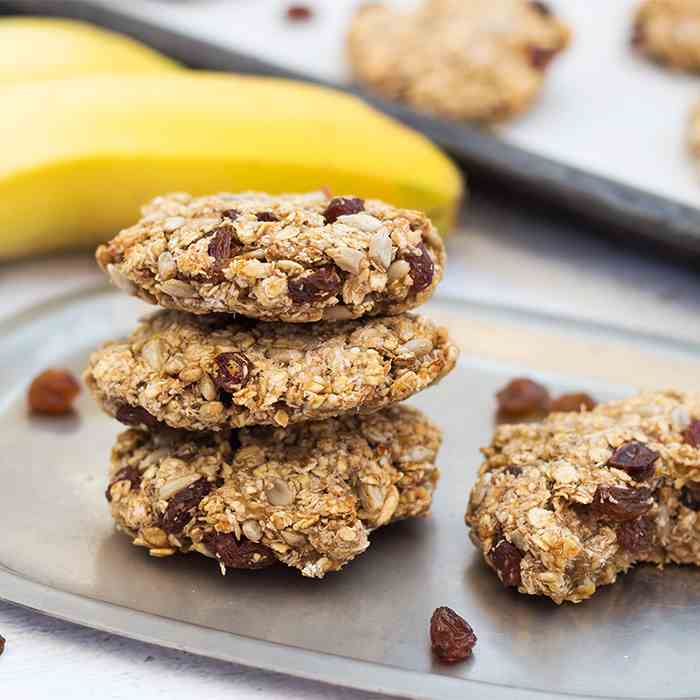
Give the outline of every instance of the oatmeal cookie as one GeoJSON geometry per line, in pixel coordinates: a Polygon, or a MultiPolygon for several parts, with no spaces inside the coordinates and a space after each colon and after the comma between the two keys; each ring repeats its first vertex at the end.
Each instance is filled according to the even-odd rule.
{"type": "Polygon", "coordinates": [[[632,37],[633,46],[651,58],[675,69],[691,71],[700,71],[700,4],[695,0],[645,0],[638,9],[633,26],[632,37]]]}
{"type": "Polygon", "coordinates": [[[417,410],[399,405],[367,417],[351,416],[283,428],[259,427],[213,433],[192,433],[170,430],[155,433],[132,428],[119,436],[114,448],[106,496],[118,527],[132,538],[134,544],[146,547],[154,557],[194,551],[218,559],[222,568],[262,568],[279,560],[306,576],[320,578],[330,571],[337,571],[369,546],[368,534],[377,527],[405,518],[426,515],[439,474],[434,462],[442,438],[439,430],[417,410]]]}
{"type": "Polygon", "coordinates": [[[554,413],[540,423],[502,426],[496,430],[491,446],[482,450],[486,458],[472,492],[465,519],[474,543],[505,585],[517,587],[520,592],[549,597],[557,603],[565,601],[580,602],[593,594],[598,586],[615,582],[617,575],[638,562],[700,564],[700,395],[666,391],[603,404],[590,411],[575,413],[554,413]]]}
{"type": "Polygon", "coordinates": [[[161,311],[143,321],[125,342],[111,342],[91,355],[84,379],[105,412],[128,424],[156,428],[160,423],[191,430],[213,430],[257,424],[287,424],[330,417],[349,412],[369,413],[403,400],[440,379],[453,368],[459,352],[444,330],[425,318],[408,314],[358,321],[311,324],[277,324],[236,319],[222,315],[198,316],[172,311],[161,311]]]}
{"type": "Polygon", "coordinates": [[[569,30],[543,2],[522,0],[426,0],[413,12],[398,12],[381,3],[362,6],[354,17],[348,40],[349,59],[357,79],[388,98],[406,102],[420,110],[433,112],[452,119],[485,122],[498,121],[525,110],[540,91],[548,64],[569,43],[569,30]]]}
{"type": "Polygon", "coordinates": [[[441,238],[428,218],[419,212],[395,208],[379,201],[347,197],[331,198],[322,192],[301,195],[270,196],[262,193],[224,194],[195,198],[182,193],[157,198],[143,208],[143,219],[97,249],[97,261],[117,286],[153,304],[198,314],[217,312],[233,313],[269,321],[302,322],[348,320],[363,316],[396,315],[427,301],[443,274],[445,255],[441,238]]]}

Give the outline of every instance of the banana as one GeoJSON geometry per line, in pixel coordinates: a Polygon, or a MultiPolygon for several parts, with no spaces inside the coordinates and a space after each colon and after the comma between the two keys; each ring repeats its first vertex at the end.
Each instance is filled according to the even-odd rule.
{"type": "Polygon", "coordinates": [[[0,85],[19,82],[69,77],[98,73],[141,73],[176,69],[177,64],[159,53],[127,37],[78,21],[38,17],[0,17],[0,85]]]}
{"type": "Polygon", "coordinates": [[[327,186],[334,193],[380,198],[398,206],[425,210],[443,233],[453,225],[463,191],[462,177],[453,163],[426,138],[345,93],[296,81],[182,70],[152,75],[97,76],[16,84],[0,91],[0,258],[7,259],[37,253],[95,245],[136,220],[140,204],[161,193],[186,190],[196,195],[221,191],[263,190],[271,193],[307,191],[327,186]]]}

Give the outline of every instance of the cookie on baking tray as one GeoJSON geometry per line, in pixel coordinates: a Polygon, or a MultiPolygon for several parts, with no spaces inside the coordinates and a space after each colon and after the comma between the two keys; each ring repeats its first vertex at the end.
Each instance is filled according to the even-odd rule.
{"type": "Polygon", "coordinates": [[[261,193],[223,194],[194,198],[184,193],[158,197],[143,208],[143,219],[97,249],[97,261],[116,285],[151,303],[197,314],[216,312],[233,313],[269,321],[303,322],[346,320],[365,316],[394,315],[424,304],[443,275],[445,256],[442,240],[429,219],[420,212],[395,208],[379,201],[348,197],[331,198],[323,192],[274,196],[261,193]]]}
{"type": "Polygon", "coordinates": [[[634,47],[649,57],[674,69],[693,71],[700,71],[700,4],[695,0],[644,0],[638,8],[634,21],[632,33],[632,43],[634,47]]]}
{"type": "Polygon", "coordinates": [[[213,433],[194,433],[170,430],[155,432],[133,429],[120,434],[114,447],[106,497],[118,527],[156,557],[194,551],[217,559],[224,572],[228,568],[259,569],[280,561],[299,570],[306,576],[319,578],[340,568],[368,548],[370,531],[397,520],[427,514],[439,473],[435,461],[442,433],[416,409],[397,406],[366,417],[350,416],[280,428],[259,427],[213,433]]]}
{"type": "Polygon", "coordinates": [[[424,317],[409,314],[334,323],[302,324],[267,323],[219,315],[201,316],[163,310],[142,321],[126,341],[109,343],[92,354],[84,379],[101,407],[123,423],[156,428],[161,424],[192,430],[212,430],[256,424],[287,424],[330,417],[349,412],[371,412],[403,400],[439,380],[454,367],[458,351],[443,329],[424,317]]]}
{"type": "Polygon", "coordinates": [[[521,593],[546,596],[558,603],[565,601],[580,602],[638,562],[700,564],[700,395],[670,391],[642,394],[625,400],[614,401],[580,413],[554,413],[540,423],[497,427],[491,446],[482,450],[486,458],[471,494],[465,519],[473,541],[506,586],[517,587],[521,593]]]}
{"type": "Polygon", "coordinates": [[[485,122],[499,121],[525,110],[541,90],[549,62],[569,44],[570,31],[544,2],[529,0],[426,0],[413,12],[395,10],[384,4],[371,4],[361,7],[353,19],[348,39],[348,55],[356,79],[390,99],[403,101],[420,110],[432,112],[452,119],[485,122]]]}

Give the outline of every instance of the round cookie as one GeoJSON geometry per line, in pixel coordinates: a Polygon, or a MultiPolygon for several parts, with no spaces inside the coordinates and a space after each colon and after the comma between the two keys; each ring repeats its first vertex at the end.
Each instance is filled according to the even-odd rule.
{"type": "Polygon", "coordinates": [[[116,525],[131,537],[134,544],[146,547],[154,557],[193,551],[218,559],[224,574],[227,568],[258,569],[279,561],[301,570],[304,576],[322,578],[327,572],[338,570],[368,547],[370,531],[399,519],[427,514],[439,473],[434,463],[441,440],[440,431],[417,410],[398,405],[368,417],[351,416],[281,428],[260,427],[214,433],[129,430],[120,435],[113,450],[107,496],[116,525]]]}
{"type": "Polygon", "coordinates": [[[416,307],[428,300],[443,274],[445,255],[442,241],[429,219],[423,213],[395,208],[379,201],[347,197],[332,198],[321,192],[302,195],[271,196],[260,193],[226,194],[195,198],[181,193],[158,198],[143,208],[143,219],[97,249],[97,261],[116,285],[153,304],[198,314],[217,312],[233,313],[269,321],[303,322],[346,320],[363,316],[394,315],[416,307]]]}
{"type": "Polygon", "coordinates": [[[349,59],[356,79],[388,98],[403,101],[421,110],[436,113],[452,119],[485,122],[502,120],[526,109],[540,91],[548,64],[569,43],[569,31],[544,2],[521,0],[426,0],[413,12],[396,11],[383,4],[372,4],[361,7],[354,17],[348,39],[349,59]]]}
{"type": "Polygon", "coordinates": [[[695,0],[645,0],[639,7],[635,17],[632,35],[632,45],[651,58],[675,69],[693,71],[700,71],[700,4],[695,0]]]}
{"type": "Polygon", "coordinates": [[[549,597],[556,602],[579,602],[591,596],[600,585],[609,584],[636,562],[700,564],[700,395],[669,391],[643,394],[626,400],[610,402],[580,413],[554,413],[540,423],[497,427],[491,446],[483,450],[486,459],[471,494],[465,518],[472,540],[505,585],[517,587],[520,592],[549,597]]]}
{"type": "Polygon", "coordinates": [[[277,324],[234,319],[222,315],[198,316],[163,310],[142,322],[125,342],[110,342],[91,356],[84,378],[102,409],[124,423],[155,428],[159,423],[190,430],[212,430],[256,424],[287,424],[330,417],[349,412],[369,413],[403,400],[440,379],[453,368],[459,352],[444,330],[423,317],[408,315],[326,324],[277,324]]]}

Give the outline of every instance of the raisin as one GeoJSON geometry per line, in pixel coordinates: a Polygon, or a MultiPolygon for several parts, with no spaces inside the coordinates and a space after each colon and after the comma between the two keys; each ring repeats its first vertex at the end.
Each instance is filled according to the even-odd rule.
{"type": "Polygon", "coordinates": [[[323,213],[326,223],[334,223],[338,218],[342,216],[355,214],[364,211],[364,200],[359,198],[337,197],[331,200],[323,213]]]}
{"type": "Polygon", "coordinates": [[[516,465],[509,465],[504,468],[504,473],[506,473],[514,476],[518,476],[523,473],[522,472],[522,468],[516,465]]]}
{"type": "Polygon", "coordinates": [[[115,416],[118,421],[124,424],[133,426],[144,425],[150,428],[158,427],[160,423],[156,417],[151,414],[144,408],[140,406],[132,406],[128,404],[123,404],[118,408],[115,416]]]}
{"type": "Polygon", "coordinates": [[[232,221],[236,220],[240,214],[239,210],[233,209],[228,209],[221,212],[222,217],[226,218],[232,221]]]}
{"type": "Polygon", "coordinates": [[[0,655],[4,654],[6,644],[6,640],[1,634],[0,636],[0,655]]]}
{"type": "Polygon", "coordinates": [[[632,32],[630,38],[630,43],[633,48],[640,48],[643,44],[645,39],[644,32],[644,25],[638,21],[633,24],[632,32]]]}
{"type": "Polygon", "coordinates": [[[256,217],[258,221],[265,222],[275,222],[279,220],[272,212],[263,211],[256,213],[256,217]]]}
{"type": "Polygon", "coordinates": [[[275,563],[276,558],[271,550],[264,545],[243,539],[239,542],[233,533],[208,533],[203,539],[205,545],[216,557],[219,561],[227,567],[238,569],[259,569],[267,567],[275,563]]]}
{"type": "Polygon", "coordinates": [[[341,285],[341,280],[336,270],[331,266],[327,266],[318,269],[310,274],[293,278],[288,281],[288,290],[291,300],[297,304],[325,300],[339,293],[341,285]]]}
{"type": "Polygon", "coordinates": [[[554,49],[550,49],[534,46],[528,46],[528,54],[531,65],[536,69],[543,70],[547,67],[556,54],[558,52],[554,49]]]}
{"type": "Polygon", "coordinates": [[[549,395],[547,390],[543,385],[526,378],[515,378],[496,394],[499,413],[508,416],[521,416],[546,410],[549,404],[549,395]]]}
{"type": "Polygon", "coordinates": [[[682,436],[685,443],[693,447],[700,447],[700,420],[693,420],[683,432],[682,436]]]}
{"type": "Polygon", "coordinates": [[[553,14],[551,8],[546,3],[539,0],[530,0],[531,7],[543,16],[550,16],[553,14]]]}
{"type": "Polygon", "coordinates": [[[649,549],[653,545],[655,530],[653,523],[649,518],[642,517],[631,521],[623,522],[618,528],[616,532],[617,540],[622,548],[631,553],[639,553],[649,549]]]}
{"type": "Polygon", "coordinates": [[[80,392],[80,384],[68,370],[62,369],[49,369],[36,376],[29,387],[28,396],[29,407],[32,412],[51,415],[63,415],[71,412],[73,403],[80,392]]]}
{"type": "Polygon", "coordinates": [[[211,240],[208,247],[208,254],[215,259],[215,265],[218,267],[231,257],[232,245],[235,238],[235,231],[232,225],[223,225],[215,230],[215,234],[211,240]]]}
{"type": "Polygon", "coordinates": [[[434,653],[441,661],[448,663],[458,662],[469,657],[477,641],[477,638],[471,626],[462,617],[449,607],[438,607],[432,615],[430,623],[430,634],[431,646],[434,653]]]}
{"type": "Polygon", "coordinates": [[[520,585],[521,581],[521,575],[520,564],[523,557],[522,553],[513,545],[504,539],[500,539],[491,549],[489,553],[490,559],[492,564],[498,572],[503,584],[508,587],[516,587],[520,585]]]}
{"type": "Polygon", "coordinates": [[[246,385],[253,369],[253,365],[243,353],[235,352],[227,352],[219,355],[215,358],[216,370],[213,375],[213,379],[218,387],[229,392],[235,391],[240,389],[246,385]]]}
{"type": "Polygon", "coordinates": [[[117,472],[105,491],[105,497],[108,502],[112,501],[111,490],[112,486],[117,482],[126,480],[130,482],[131,489],[137,489],[140,485],[142,478],[141,474],[138,469],[132,466],[124,468],[117,472]]]}
{"type": "Polygon", "coordinates": [[[607,463],[608,466],[620,469],[624,471],[634,479],[640,481],[648,478],[653,475],[655,471],[654,464],[660,455],[653,451],[640,442],[630,441],[622,445],[615,450],[607,463]]]}
{"type": "Polygon", "coordinates": [[[688,482],[681,490],[680,500],[683,505],[694,511],[700,511],[700,483],[694,482],[688,482]]]}
{"type": "Polygon", "coordinates": [[[170,500],[161,521],[161,526],[166,532],[176,535],[180,533],[191,518],[192,511],[201,501],[206,496],[211,492],[213,485],[203,477],[195,482],[177,492],[170,500]]]}
{"type": "Polygon", "coordinates": [[[592,510],[600,515],[605,516],[617,522],[623,522],[635,519],[647,513],[653,504],[652,491],[647,488],[634,489],[630,488],[613,486],[599,486],[596,490],[591,505],[592,510]]]}
{"type": "Polygon", "coordinates": [[[312,9],[305,5],[290,5],[287,10],[286,15],[288,20],[293,21],[307,21],[311,19],[313,15],[312,9]]]}
{"type": "Polygon", "coordinates": [[[596,401],[590,397],[587,393],[578,392],[574,393],[563,394],[552,401],[549,410],[552,412],[578,412],[582,410],[589,411],[596,407],[596,401]]]}
{"type": "Polygon", "coordinates": [[[434,277],[434,263],[428,251],[423,242],[416,245],[420,253],[414,254],[406,254],[402,257],[410,265],[410,274],[413,281],[411,291],[415,293],[419,293],[429,287],[434,277]]]}

